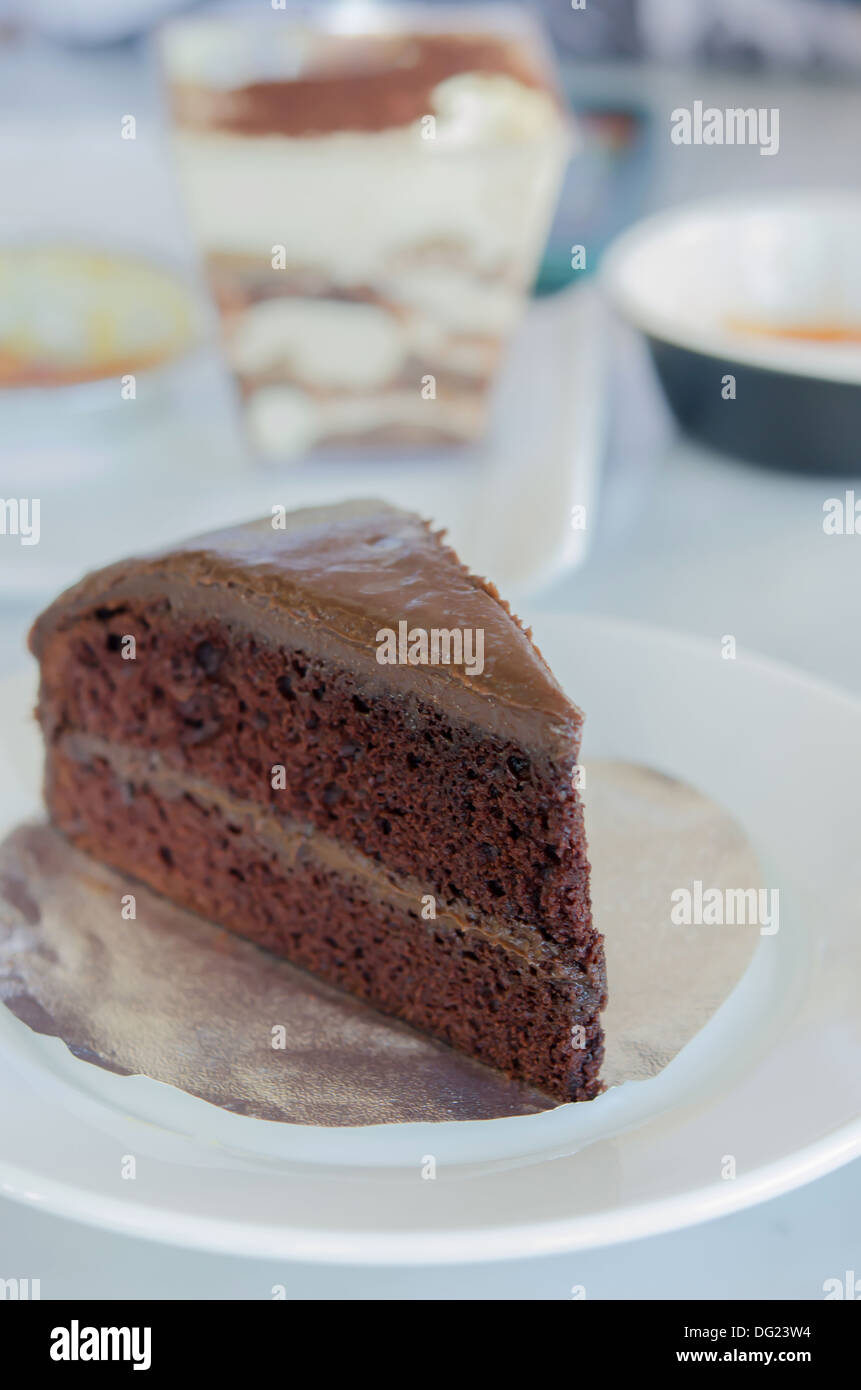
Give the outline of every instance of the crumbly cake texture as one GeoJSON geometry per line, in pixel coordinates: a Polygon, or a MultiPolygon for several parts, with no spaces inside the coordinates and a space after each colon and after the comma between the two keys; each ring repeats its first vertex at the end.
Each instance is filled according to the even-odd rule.
{"type": "Polygon", "coordinates": [[[574,783],[583,717],[564,695],[531,640],[491,585],[471,575],[421,518],[373,501],[271,517],[191,541],[177,550],[104,568],[65,593],[35,622],[30,641],[42,668],[38,714],[46,741],[45,796],[52,820],[78,847],[389,1013],[541,1089],[557,1101],[589,1099],[598,1091],[603,1045],[599,1014],[606,1001],[603,945],[591,919],[583,811],[574,783]],[[378,633],[405,621],[411,629],[483,632],[485,666],[379,664],[378,633]]]}

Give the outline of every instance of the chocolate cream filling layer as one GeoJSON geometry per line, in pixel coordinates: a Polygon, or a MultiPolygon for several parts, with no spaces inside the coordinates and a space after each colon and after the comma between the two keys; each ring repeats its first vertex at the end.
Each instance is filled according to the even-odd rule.
{"type": "MultiPolygon", "coordinates": [[[[419,915],[427,887],[414,878],[390,875],[381,865],[306,823],[290,817],[277,816],[258,805],[232,796],[201,779],[167,766],[158,754],[118,746],[96,736],[71,731],[59,737],[57,751],[84,766],[100,760],[108,765],[115,778],[133,788],[147,787],[165,803],[190,797],[199,805],[216,809],[228,824],[238,827],[275,854],[288,871],[300,861],[313,861],[346,880],[360,881],[374,899],[385,902],[405,914],[419,915]]],[[[519,959],[521,967],[538,969],[541,975],[575,991],[583,1004],[595,1009],[598,991],[589,974],[564,960],[568,952],[543,936],[538,926],[478,915],[458,899],[443,903],[437,896],[433,929],[463,934],[477,933],[519,959]]]]}

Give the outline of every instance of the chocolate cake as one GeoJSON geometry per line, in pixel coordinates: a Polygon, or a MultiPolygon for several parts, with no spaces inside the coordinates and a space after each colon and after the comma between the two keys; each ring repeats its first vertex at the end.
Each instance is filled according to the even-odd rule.
{"type": "Polygon", "coordinates": [[[266,518],[190,541],[173,551],[114,564],[89,576],[59,597],[36,622],[29,641],[42,667],[38,715],[47,747],[45,795],[52,821],[76,846],[378,1007],[562,1101],[594,1097],[603,1050],[600,1017],[606,994],[602,940],[591,920],[583,809],[574,783],[583,720],[493,586],[472,575],[421,518],[379,502],[360,501],[266,518]]]}

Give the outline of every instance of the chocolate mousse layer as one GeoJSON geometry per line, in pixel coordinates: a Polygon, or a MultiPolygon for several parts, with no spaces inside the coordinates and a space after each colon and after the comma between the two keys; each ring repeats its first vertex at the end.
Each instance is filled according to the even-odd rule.
{"type": "Polygon", "coordinates": [[[175,81],[171,89],[172,113],[177,124],[192,130],[216,129],[244,136],[283,135],[299,137],[345,131],[373,133],[394,127],[410,125],[435,111],[434,93],[440,82],[463,73],[505,76],[529,88],[545,88],[546,81],[528,49],[493,34],[398,34],[384,35],[321,36],[306,65],[282,77],[230,87],[175,81]]]}

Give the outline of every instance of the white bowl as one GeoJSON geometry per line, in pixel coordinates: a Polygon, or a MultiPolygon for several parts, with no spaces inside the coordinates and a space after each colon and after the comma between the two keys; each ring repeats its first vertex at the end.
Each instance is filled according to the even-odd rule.
{"type": "Polygon", "coordinates": [[[805,191],[750,198],[724,198],[662,213],[631,228],[610,247],[602,267],[603,286],[620,314],[646,335],[663,385],[678,419],[690,432],[722,450],[778,466],[857,472],[861,407],[861,196],[852,193],[805,191]],[[841,329],[844,340],[826,336],[841,329]]]}

